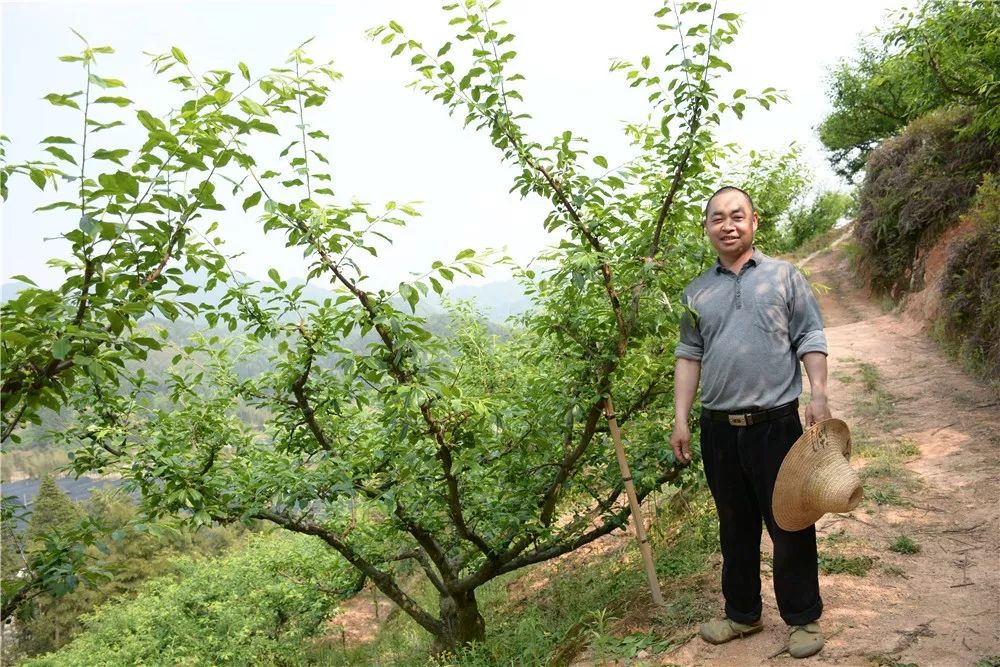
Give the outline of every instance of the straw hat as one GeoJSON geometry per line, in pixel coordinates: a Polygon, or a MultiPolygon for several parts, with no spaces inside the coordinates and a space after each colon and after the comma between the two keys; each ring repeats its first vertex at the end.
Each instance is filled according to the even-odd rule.
{"type": "Polygon", "coordinates": [[[772,500],[773,515],[778,525],[786,531],[797,531],[809,527],[827,512],[847,512],[856,507],[862,496],[861,480],[848,461],[850,454],[850,434],[846,423],[838,419],[826,419],[813,425],[796,441],[784,458],[775,483],[772,500]]]}

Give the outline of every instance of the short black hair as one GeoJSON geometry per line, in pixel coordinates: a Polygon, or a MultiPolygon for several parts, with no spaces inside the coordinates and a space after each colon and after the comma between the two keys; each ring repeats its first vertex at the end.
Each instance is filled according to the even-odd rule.
{"type": "Polygon", "coordinates": [[[730,185],[726,185],[714,192],[708,199],[705,206],[704,219],[707,220],[708,216],[708,210],[712,200],[721,193],[729,191],[735,191],[740,193],[745,197],[749,204],[752,212],[756,211],[752,198],[749,193],[738,187],[730,185]]]}

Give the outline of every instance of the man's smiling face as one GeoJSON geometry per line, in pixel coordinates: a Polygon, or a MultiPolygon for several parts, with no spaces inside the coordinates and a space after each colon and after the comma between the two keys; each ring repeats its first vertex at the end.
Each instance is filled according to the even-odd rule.
{"type": "Polygon", "coordinates": [[[758,215],[752,210],[748,197],[738,190],[725,190],[715,195],[708,204],[705,222],[705,229],[711,243],[721,258],[730,261],[738,259],[751,248],[758,225],[758,215]]]}

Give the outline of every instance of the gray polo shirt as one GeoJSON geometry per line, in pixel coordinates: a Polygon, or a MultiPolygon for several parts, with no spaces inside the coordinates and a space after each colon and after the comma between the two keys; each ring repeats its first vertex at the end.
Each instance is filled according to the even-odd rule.
{"type": "Polygon", "coordinates": [[[675,351],[676,357],[701,361],[701,397],[704,408],[731,412],[772,408],[795,400],[803,389],[799,359],[808,352],[827,353],[822,317],[810,286],[800,271],[787,261],[775,259],[756,250],[737,276],[717,263],[686,286],[682,299],[687,310],[681,322],[679,343],[675,351]]]}

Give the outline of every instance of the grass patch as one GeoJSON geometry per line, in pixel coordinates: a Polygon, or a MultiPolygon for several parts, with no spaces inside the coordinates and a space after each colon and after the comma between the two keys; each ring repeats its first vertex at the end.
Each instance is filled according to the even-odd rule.
{"type": "Polygon", "coordinates": [[[866,419],[880,422],[885,429],[889,428],[885,420],[895,412],[895,402],[893,396],[882,388],[882,378],[876,366],[868,363],[859,363],[858,368],[859,379],[863,392],[854,412],[859,416],[866,419]]]}
{"type": "Polygon", "coordinates": [[[910,503],[900,496],[898,491],[895,486],[890,485],[888,488],[879,488],[873,489],[869,495],[870,499],[880,506],[899,506],[901,507],[908,506],[910,503]]]}
{"type": "Polygon", "coordinates": [[[820,539],[821,542],[832,546],[843,544],[851,540],[851,539],[844,529],[840,529],[821,538],[820,539]]]}
{"type": "Polygon", "coordinates": [[[875,562],[873,558],[866,556],[850,556],[852,557],[828,554],[824,552],[820,552],[818,559],[820,569],[823,574],[846,574],[854,576],[865,576],[873,566],[875,562]]]}
{"type": "Polygon", "coordinates": [[[994,655],[981,658],[976,664],[976,667],[1000,667],[1000,655],[994,655]]]}
{"type": "Polygon", "coordinates": [[[900,535],[889,547],[890,551],[901,554],[915,554],[921,552],[921,546],[906,535],[900,535]]]}

